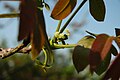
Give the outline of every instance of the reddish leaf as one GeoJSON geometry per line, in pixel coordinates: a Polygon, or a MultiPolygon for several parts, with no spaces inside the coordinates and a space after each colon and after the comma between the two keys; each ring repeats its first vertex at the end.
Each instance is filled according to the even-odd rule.
{"type": "Polygon", "coordinates": [[[100,66],[101,61],[103,61],[110,50],[112,43],[112,42],[114,38],[115,37],[109,37],[109,36],[105,34],[101,34],[97,36],[94,42],[90,51],[89,58],[90,65],[91,71],[94,71],[99,64],[100,66]]]}
{"type": "Polygon", "coordinates": [[[89,0],[89,7],[91,15],[93,16],[95,20],[100,21],[104,21],[106,11],[104,1],[102,0],[89,0]]]}
{"type": "Polygon", "coordinates": [[[32,39],[32,52],[31,50],[32,56],[33,61],[39,54],[45,42],[44,33],[43,35],[42,26],[41,28],[40,23],[38,27],[37,25],[36,28],[34,31],[32,39]]]}
{"type": "Polygon", "coordinates": [[[61,20],[67,17],[73,10],[76,5],[77,1],[78,0],[59,0],[55,6],[51,14],[51,17],[54,19],[61,20]]]}
{"type": "Polygon", "coordinates": [[[35,27],[32,37],[32,59],[34,60],[39,54],[41,50],[45,43],[45,39],[48,37],[45,37],[46,33],[45,26],[45,22],[43,14],[43,11],[40,10],[36,12],[39,13],[36,15],[38,15],[36,19],[37,23],[36,21],[37,25],[36,23],[35,27]]]}
{"type": "Polygon", "coordinates": [[[110,80],[119,80],[120,76],[120,53],[113,62],[109,68],[107,72],[106,72],[104,77],[103,80],[108,80],[109,78],[113,78],[110,80]]]}
{"type": "Polygon", "coordinates": [[[79,72],[85,69],[88,64],[88,59],[89,49],[88,48],[84,48],[84,47],[77,45],[79,46],[76,46],[73,52],[73,57],[72,55],[73,63],[77,71],[78,72],[79,72]]]}
{"type": "Polygon", "coordinates": [[[41,50],[45,43],[45,32],[46,32],[45,28],[45,24],[43,14],[43,12],[39,10],[38,12],[37,6],[37,2],[34,0],[21,0],[20,11],[20,24],[19,33],[18,40],[21,40],[30,35],[31,36],[32,48],[32,59],[35,59],[39,54],[41,50]]]}
{"type": "Polygon", "coordinates": [[[116,28],[115,27],[116,36],[119,36],[120,34],[120,29],[116,28]]]}
{"type": "Polygon", "coordinates": [[[25,38],[32,33],[36,24],[36,16],[37,4],[36,6],[35,0],[21,0],[20,9],[20,23],[19,28],[18,41],[19,41],[25,38]]]}

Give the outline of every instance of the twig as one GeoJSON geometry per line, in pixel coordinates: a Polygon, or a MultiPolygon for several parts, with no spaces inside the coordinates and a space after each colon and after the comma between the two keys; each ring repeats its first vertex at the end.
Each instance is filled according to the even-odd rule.
{"type": "MultiPolygon", "coordinates": [[[[4,50],[5,49],[1,49],[2,52],[0,53],[0,57],[3,59],[8,57],[18,52],[27,52],[24,50],[27,50],[27,49],[24,48],[30,43],[30,36],[29,36],[25,39],[24,39],[23,43],[19,45],[15,48],[11,48],[4,50]]],[[[29,51],[29,48],[28,50],[29,51]]]]}
{"type": "Polygon", "coordinates": [[[18,51],[14,48],[7,48],[3,49],[5,48],[0,48],[0,57],[3,59],[12,55],[15,53],[21,53],[25,54],[30,52],[31,50],[31,46],[27,47],[26,47],[18,51]],[[16,51],[15,52],[15,50],[16,50],[16,51]]]}
{"type": "Polygon", "coordinates": [[[0,14],[0,18],[14,18],[19,17],[20,14],[18,13],[10,13],[8,14],[0,14]]]}

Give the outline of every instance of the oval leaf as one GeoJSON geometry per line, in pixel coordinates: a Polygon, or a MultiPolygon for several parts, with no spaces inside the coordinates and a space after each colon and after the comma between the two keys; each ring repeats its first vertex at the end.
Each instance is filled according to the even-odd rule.
{"type": "Polygon", "coordinates": [[[51,16],[52,18],[57,20],[61,20],[67,17],[73,10],[76,5],[77,1],[78,0],[59,0],[56,4],[51,14],[51,16]]]}
{"type": "Polygon", "coordinates": [[[113,62],[106,73],[105,74],[105,75],[102,80],[107,80],[111,78],[111,80],[119,80],[120,78],[120,53],[113,62]]]}
{"type": "Polygon", "coordinates": [[[104,21],[106,11],[104,1],[102,0],[89,0],[89,6],[90,12],[94,19],[98,21],[104,21]]]}
{"type": "Polygon", "coordinates": [[[78,73],[86,68],[88,64],[88,59],[89,49],[88,48],[84,48],[84,47],[77,45],[79,46],[76,46],[73,52],[72,59],[73,59],[73,63],[78,73]]]}
{"type": "Polygon", "coordinates": [[[99,64],[100,66],[101,61],[103,61],[110,50],[111,46],[112,46],[112,42],[114,38],[115,37],[109,37],[109,36],[105,34],[101,34],[97,36],[94,42],[90,51],[89,57],[90,67],[91,71],[94,71],[99,64]]]}
{"type": "Polygon", "coordinates": [[[37,6],[34,0],[21,0],[20,9],[20,21],[19,28],[18,41],[25,39],[27,36],[31,34],[32,31],[33,33],[34,27],[36,24],[36,17],[35,19],[36,15],[37,6]]]}

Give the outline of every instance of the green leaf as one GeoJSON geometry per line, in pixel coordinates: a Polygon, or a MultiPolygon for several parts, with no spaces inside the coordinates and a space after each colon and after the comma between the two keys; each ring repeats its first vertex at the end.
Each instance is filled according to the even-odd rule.
{"type": "Polygon", "coordinates": [[[51,14],[51,16],[52,18],[57,20],[61,20],[67,17],[73,10],[76,5],[77,1],[78,0],[59,0],[56,4],[51,14]]]}
{"type": "Polygon", "coordinates": [[[92,45],[95,39],[94,37],[90,36],[86,36],[84,37],[80,40],[79,40],[78,44],[85,47],[86,48],[91,48],[92,45]]]}
{"type": "Polygon", "coordinates": [[[110,63],[111,57],[111,53],[109,52],[106,57],[100,64],[100,66],[99,64],[95,70],[95,72],[99,75],[100,75],[107,70],[108,67],[110,63]]]}
{"type": "Polygon", "coordinates": [[[73,53],[72,57],[73,61],[73,63],[78,73],[86,68],[88,64],[88,59],[89,49],[88,48],[84,48],[84,47],[78,45],[78,46],[75,47],[73,53]]]}
{"type": "Polygon", "coordinates": [[[105,58],[110,50],[111,46],[112,46],[112,42],[114,38],[115,37],[111,37],[105,34],[101,34],[97,36],[94,42],[90,51],[89,58],[90,67],[91,71],[94,71],[97,67],[97,66],[101,64],[102,60],[103,62],[105,58]]]}
{"type": "Polygon", "coordinates": [[[98,21],[104,21],[106,11],[104,1],[102,0],[89,0],[89,6],[90,12],[94,19],[98,21]]]}
{"type": "Polygon", "coordinates": [[[50,10],[50,6],[46,3],[43,4],[45,4],[45,8],[49,11],[50,10]]]}

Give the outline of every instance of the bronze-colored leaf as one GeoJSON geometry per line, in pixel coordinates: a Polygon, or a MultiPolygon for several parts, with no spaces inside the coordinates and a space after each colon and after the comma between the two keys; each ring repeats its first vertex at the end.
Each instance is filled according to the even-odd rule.
{"type": "Polygon", "coordinates": [[[73,10],[76,5],[77,1],[78,0],[59,0],[56,4],[51,14],[51,16],[52,18],[57,20],[61,20],[67,17],[73,10]]]}
{"type": "Polygon", "coordinates": [[[120,49],[120,34],[119,36],[115,37],[115,41],[120,49]]]}
{"type": "Polygon", "coordinates": [[[44,32],[45,33],[46,32],[45,27],[45,23],[44,19],[43,12],[39,10],[38,12],[37,10],[38,15],[36,19],[37,19],[37,25],[36,23],[35,28],[33,32],[32,39],[32,59],[34,60],[39,54],[41,50],[45,43],[45,38],[46,40],[44,32]]]}
{"type": "Polygon", "coordinates": [[[106,11],[104,1],[102,0],[89,0],[89,6],[90,12],[94,19],[98,21],[104,21],[106,11]]]}
{"type": "Polygon", "coordinates": [[[31,50],[32,56],[33,61],[39,54],[42,49],[43,46],[45,41],[44,35],[42,29],[40,25],[35,27],[37,28],[34,30],[32,41],[32,52],[31,50]]]}
{"type": "Polygon", "coordinates": [[[78,73],[86,68],[88,64],[88,55],[90,50],[88,48],[84,48],[84,47],[78,45],[78,46],[75,47],[73,53],[72,57],[73,61],[73,63],[78,73]]]}
{"type": "Polygon", "coordinates": [[[37,6],[35,0],[21,0],[20,9],[20,21],[19,28],[18,41],[25,39],[26,37],[32,33],[36,24],[36,14],[37,6]]]}
{"type": "Polygon", "coordinates": [[[120,78],[120,53],[113,62],[105,74],[105,75],[102,80],[110,80],[108,79],[115,80],[119,80],[120,78]]]}
{"type": "Polygon", "coordinates": [[[112,45],[112,40],[113,42],[114,37],[111,37],[105,34],[101,34],[97,36],[94,42],[90,51],[89,57],[90,67],[91,71],[94,71],[99,64],[100,66],[100,64],[105,58],[108,53],[109,52],[112,45]]]}

